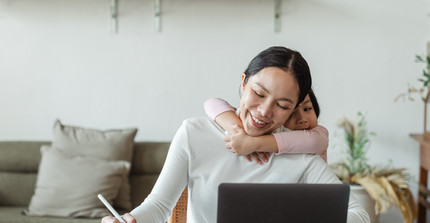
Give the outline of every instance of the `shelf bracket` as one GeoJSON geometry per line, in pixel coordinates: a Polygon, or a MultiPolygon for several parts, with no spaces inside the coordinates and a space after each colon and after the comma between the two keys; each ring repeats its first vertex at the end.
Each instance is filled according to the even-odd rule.
{"type": "Polygon", "coordinates": [[[118,0],[110,0],[110,6],[111,18],[110,26],[111,30],[111,34],[116,34],[118,31],[118,0]]]}
{"type": "Polygon", "coordinates": [[[281,0],[274,0],[274,31],[276,32],[280,32],[281,30],[280,18],[281,10],[281,0]]]}
{"type": "Polygon", "coordinates": [[[154,18],[155,18],[154,22],[154,26],[155,32],[161,32],[161,0],[154,0],[154,18]]]}

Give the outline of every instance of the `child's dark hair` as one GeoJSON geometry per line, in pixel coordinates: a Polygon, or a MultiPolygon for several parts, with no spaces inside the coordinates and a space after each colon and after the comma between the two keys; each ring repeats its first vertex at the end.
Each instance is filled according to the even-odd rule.
{"type": "Polygon", "coordinates": [[[319,117],[320,112],[320,108],[316,97],[312,89],[309,92],[310,101],[311,101],[313,107],[317,118],[319,117]]]}

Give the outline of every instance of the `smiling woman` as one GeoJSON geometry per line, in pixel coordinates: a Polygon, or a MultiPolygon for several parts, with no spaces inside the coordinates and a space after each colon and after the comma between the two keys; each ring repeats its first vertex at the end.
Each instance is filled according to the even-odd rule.
{"type": "MultiPolygon", "coordinates": [[[[261,165],[249,162],[244,156],[237,156],[224,148],[224,131],[210,119],[203,118],[191,118],[184,121],[173,139],[162,171],[152,191],[142,204],[124,217],[127,223],[142,222],[165,222],[170,215],[172,210],[185,187],[188,185],[188,212],[187,221],[192,222],[216,222],[217,214],[217,202],[218,186],[222,183],[306,183],[337,184],[341,183],[324,161],[317,156],[306,154],[281,154],[276,156],[272,154],[267,164],[261,165]]],[[[271,133],[281,127],[298,103],[302,101],[309,92],[311,85],[311,77],[307,63],[298,52],[282,47],[272,47],[259,54],[253,59],[242,77],[240,109],[239,116],[247,134],[258,136],[271,133]]],[[[348,208],[348,223],[363,222],[369,222],[368,215],[355,199],[351,197],[348,208]]],[[[118,222],[114,217],[104,217],[102,223],[118,222]]]]}
{"type": "Polygon", "coordinates": [[[282,125],[291,114],[296,105],[301,102],[308,93],[311,87],[310,69],[306,61],[300,53],[283,47],[272,47],[260,53],[252,60],[242,76],[241,94],[242,94],[240,110],[241,109],[240,117],[243,123],[244,130],[248,135],[255,136],[271,133],[282,125]]]}

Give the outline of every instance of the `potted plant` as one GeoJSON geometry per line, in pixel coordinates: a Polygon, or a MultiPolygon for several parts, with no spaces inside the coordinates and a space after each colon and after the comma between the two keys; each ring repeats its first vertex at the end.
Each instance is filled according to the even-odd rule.
{"type": "Polygon", "coordinates": [[[414,199],[407,182],[409,177],[404,168],[392,168],[388,165],[384,167],[370,166],[366,155],[368,147],[370,143],[370,136],[375,134],[367,131],[367,125],[365,115],[359,111],[357,115],[358,121],[354,123],[345,117],[338,126],[343,129],[347,146],[344,160],[331,165],[335,172],[342,182],[347,183],[351,185],[351,193],[356,193],[356,197],[360,197],[363,206],[369,214],[372,222],[377,222],[378,215],[387,211],[390,206],[395,205],[400,209],[405,223],[412,223],[416,216],[416,205],[414,199]]]}

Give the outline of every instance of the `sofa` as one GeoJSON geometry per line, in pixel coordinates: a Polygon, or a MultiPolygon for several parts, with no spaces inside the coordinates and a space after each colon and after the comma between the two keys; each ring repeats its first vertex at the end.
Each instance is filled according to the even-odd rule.
{"type": "MultiPolygon", "coordinates": [[[[0,223],[51,223],[93,223],[100,222],[100,218],[93,219],[89,218],[71,218],[49,217],[37,217],[24,215],[22,211],[27,208],[34,193],[37,179],[38,170],[41,159],[41,146],[52,144],[48,141],[0,141],[0,223]]],[[[135,142],[134,145],[129,181],[131,190],[131,202],[133,208],[139,205],[146,197],[150,192],[157,179],[165,160],[171,142],[135,142]]],[[[118,210],[120,213],[125,211],[118,210]]]]}

